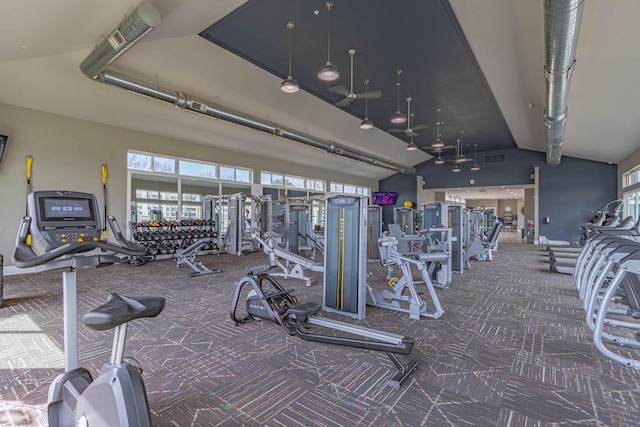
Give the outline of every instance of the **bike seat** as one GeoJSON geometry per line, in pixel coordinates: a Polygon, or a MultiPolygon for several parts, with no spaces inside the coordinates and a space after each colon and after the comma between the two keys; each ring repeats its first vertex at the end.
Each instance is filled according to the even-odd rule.
{"type": "Polygon", "coordinates": [[[316,314],[321,310],[321,306],[319,304],[311,302],[307,302],[305,303],[299,303],[294,305],[288,309],[286,314],[293,319],[299,321],[306,321],[308,317],[312,316],[316,314]]]}
{"type": "Polygon", "coordinates": [[[140,296],[130,297],[111,292],[106,303],[88,312],[84,317],[85,324],[92,329],[100,331],[110,329],[135,319],[146,317],[155,317],[163,311],[165,304],[165,298],[154,296],[140,296]]]}

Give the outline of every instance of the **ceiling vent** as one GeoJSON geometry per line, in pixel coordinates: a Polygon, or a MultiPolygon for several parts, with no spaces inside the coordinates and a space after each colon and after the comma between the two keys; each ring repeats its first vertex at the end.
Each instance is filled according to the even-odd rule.
{"type": "Polygon", "coordinates": [[[485,163],[495,163],[504,162],[505,160],[504,154],[501,154],[497,155],[493,155],[485,156],[485,163]]]}

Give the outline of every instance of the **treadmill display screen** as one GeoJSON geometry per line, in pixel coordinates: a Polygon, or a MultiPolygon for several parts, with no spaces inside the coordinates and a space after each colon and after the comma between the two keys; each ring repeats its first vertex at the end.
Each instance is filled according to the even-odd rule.
{"type": "Polygon", "coordinates": [[[41,221],[81,221],[86,220],[95,221],[94,210],[92,200],[86,198],[49,197],[40,199],[41,221]]]}

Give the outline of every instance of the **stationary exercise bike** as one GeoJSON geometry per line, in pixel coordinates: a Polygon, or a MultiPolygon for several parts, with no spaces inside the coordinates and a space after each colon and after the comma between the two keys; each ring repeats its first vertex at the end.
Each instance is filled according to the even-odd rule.
{"type": "Polygon", "coordinates": [[[127,325],[129,321],[140,318],[157,316],[164,309],[165,301],[163,297],[145,296],[129,297],[114,293],[110,294],[106,303],[88,312],[84,317],[85,324],[96,331],[116,328],[110,362],[104,364],[100,375],[94,380],[88,370],[78,367],[76,269],[82,267],[111,265],[120,261],[115,253],[131,256],[143,256],[146,250],[143,246],[136,244],[125,239],[114,217],[106,216],[107,221],[119,245],[104,242],[99,239],[102,231],[97,197],[91,194],[65,191],[43,191],[31,193],[28,198],[28,216],[23,217],[18,232],[13,259],[14,265],[21,268],[34,267],[37,272],[63,268],[64,340],[65,372],[57,377],[49,388],[48,403],[48,421],[50,427],[76,426],[81,427],[152,426],[146,393],[140,368],[123,361],[127,325]],[[95,249],[101,249],[110,252],[86,253],[95,249]]]}

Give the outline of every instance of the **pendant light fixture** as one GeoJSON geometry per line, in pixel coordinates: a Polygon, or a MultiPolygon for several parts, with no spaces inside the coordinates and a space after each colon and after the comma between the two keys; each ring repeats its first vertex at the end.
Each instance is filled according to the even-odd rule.
{"type": "Polygon", "coordinates": [[[407,122],[407,118],[400,110],[400,75],[402,72],[401,68],[396,71],[397,79],[396,85],[397,87],[397,112],[393,113],[390,119],[390,123],[399,124],[407,122]]]}
{"type": "Polygon", "coordinates": [[[456,152],[453,169],[452,168],[452,172],[456,173],[461,171],[461,169],[459,167],[458,162],[460,150],[460,141],[458,138],[458,144],[456,148],[456,152]]]}
{"type": "MultiPolygon", "coordinates": [[[[416,151],[418,148],[414,142],[413,141],[413,132],[410,137],[410,143],[407,145],[406,150],[409,151],[416,151]]],[[[413,120],[414,114],[411,114],[409,120],[409,125],[411,125],[411,123],[413,120]]]]}
{"type": "Polygon", "coordinates": [[[438,109],[436,111],[436,139],[431,145],[431,147],[436,148],[441,148],[445,146],[444,142],[443,142],[440,137],[439,126],[444,123],[437,120],[437,113],[441,111],[442,110],[438,109]]]}
{"type": "Polygon", "coordinates": [[[374,126],[373,122],[368,118],[368,88],[369,80],[367,79],[368,80],[364,80],[365,90],[365,116],[361,123],[360,124],[360,129],[366,129],[364,130],[372,129],[374,126]]]}
{"type": "Polygon", "coordinates": [[[466,161],[466,160],[463,153],[463,135],[464,131],[460,131],[460,137],[461,138],[457,139],[458,149],[458,156],[457,158],[459,162],[463,162],[466,161]]]}
{"type": "Polygon", "coordinates": [[[477,144],[474,144],[474,163],[472,167],[469,169],[472,171],[476,171],[480,170],[479,166],[477,164],[477,144]]]}
{"type": "Polygon", "coordinates": [[[444,143],[440,138],[440,126],[443,122],[436,122],[436,140],[430,145],[434,148],[440,148],[444,147],[444,143]]]}
{"type": "Polygon", "coordinates": [[[439,165],[441,165],[445,163],[445,161],[441,156],[442,152],[440,151],[438,154],[438,158],[436,158],[435,162],[434,160],[434,164],[439,165]]]}
{"type": "Polygon", "coordinates": [[[293,30],[295,27],[294,21],[287,21],[286,27],[290,32],[288,66],[288,77],[281,84],[280,88],[282,92],[289,93],[295,93],[299,92],[300,88],[299,84],[296,80],[292,78],[292,54],[293,34],[293,30]]]}
{"type": "Polygon", "coordinates": [[[327,29],[328,27],[327,36],[327,60],[326,64],[321,67],[317,74],[318,79],[325,81],[334,81],[339,79],[340,75],[338,69],[331,63],[330,58],[330,13],[333,7],[333,1],[326,1],[325,6],[327,10],[327,29]]]}

